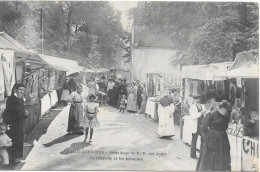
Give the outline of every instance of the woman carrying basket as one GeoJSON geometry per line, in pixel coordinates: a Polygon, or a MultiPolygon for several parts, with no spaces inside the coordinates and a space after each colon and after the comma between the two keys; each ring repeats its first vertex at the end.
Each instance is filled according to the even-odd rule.
{"type": "Polygon", "coordinates": [[[88,135],[89,127],[90,129],[90,138],[89,142],[92,142],[93,131],[96,126],[97,128],[100,124],[97,117],[98,108],[98,104],[96,102],[95,104],[96,96],[92,94],[90,94],[87,99],[88,99],[89,102],[87,103],[86,104],[84,108],[84,114],[85,114],[82,122],[82,126],[86,127],[85,133],[85,137],[84,142],[86,142],[88,135]]]}

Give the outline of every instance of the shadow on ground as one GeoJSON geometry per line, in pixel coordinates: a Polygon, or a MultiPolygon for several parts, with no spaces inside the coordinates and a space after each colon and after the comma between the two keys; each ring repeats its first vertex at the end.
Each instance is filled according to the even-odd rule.
{"type": "Polygon", "coordinates": [[[57,144],[68,141],[69,140],[76,138],[82,135],[79,134],[66,134],[48,143],[44,144],[45,147],[50,147],[56,144],[57,144]]]}

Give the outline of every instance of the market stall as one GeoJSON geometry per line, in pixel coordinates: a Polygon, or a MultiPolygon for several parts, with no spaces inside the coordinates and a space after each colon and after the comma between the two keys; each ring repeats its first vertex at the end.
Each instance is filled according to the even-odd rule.
{"type": "Polygon", "coordinates": [[[40,106],[39,102],[38,95],[39,86],[37,82],[37,75],[39,74],[39,70],[43,68],[46,64],[41,60],[37,57],[37,53],[27,49],[7,34],[4,32],[0,32],[0,52],[1,56],[0,65],[1,66],[0,71],[0,78],[2,78],[0,81],[0,108],[1,106],[0,118],[2,121],[2,114],[5,108],[6,104],[7,97],[11,95],[13,87],[15,83],[24,83],[26,87],[25,90],[25,109],[29,111],[29,115],[25,122],[24,128],[24,133],[28,133],[35,125],[38,122],[40,114],[40,106]]]}
{"type": "Polygon", "coordinates": [[[174,87],[159,73],[147,73],[146,76],[146,91],[148,95],[148,99],[147,100],[145,114],[149,115],[150,118],[154,119],[154,121],[158,122],[158,102],[162,95],[164,90],[170,90],[174,87]]]}
{"type": "MultiPolygon", "coordinates": [[[[189,114],[189,108],[193,103],[192,95],[201,95],[201,103],[207,108],[210,106],[208,101],[209,97],[215,97],[217,101],[227,98],[227,94],[224,89],[229,86],[225,81],[226,77],[220,77],[217,79],[213,78],[216,73],[221,72],[225,72],[232,63],[233,62],[225,62],[223,63],[218,63],[214,64],[202,65],[182,66],[182,89],[183,91],[181,107],[181,113],[182,119],[180,124],[181,128],[181,138],[185,143],[189,145],[191,144],[192,134],[189,127],[192,120],[189,114]]],[[[197,149],[200,149],[200,135],[197,140],[197,149]]]]}
{"type": "Polygon", "coordinates": [[[240,110],[233,114],[232,113],[231,120],[233,129],[229,128],[227,132],[235,136],[229,138],[231,145],[231,160],[233,157],[232,164],[232,169],[238,171],[242,170],[245,171],[258,171],[259,169],[259,108],[259,57],[258,52],[252,51],[246,51],[237,54],[234,62],[232,66],[224,73],[216,74],[216,78],[221,77],[225,77],[229,80],[233,80],[234,87],[236,92],[238,89],[242,90],[240,94],[234,94],[235,99],[240,99],[241,103],[240,110]],[[236,151],[232,151],[232,147],[236,147],[236,151]]]}
{"type": "MultiPolygon", "coordinates": [[[[65,78],[65,75],[72,75],[76,73],[80,74],[80,68],[77,61],[61,58],[40,54],[39,57],[49,66],[45,67],[48,69],[48,79],[43,80],[48,82],[44,84],[47,88],[46,90],[48,90],[42,97],[48,94],[49,98],[45,98],[41,100],[41,102],[42,106],[46,106],[42,104],[50,104],[52,108],[54,106],[55,106],[60,99],[61,94],[62,92],[62,88],[63,82],[65,78]]],[[[42,113],[46,113],[48,111],[42,110],[42,113]]]]}

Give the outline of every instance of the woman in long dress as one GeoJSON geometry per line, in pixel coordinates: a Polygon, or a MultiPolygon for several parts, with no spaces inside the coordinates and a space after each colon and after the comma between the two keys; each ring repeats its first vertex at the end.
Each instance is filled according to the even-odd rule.
{"type": "Polygon", "coordinates": [[[160,100],[160,102],[158,108],[159,123],[157,135],[161,138],[171,139],[175,134],[174,123],[173,117],[173,113],[175,109],[174,103],[172,98],[167,90],[164,91],[164,95],[160,100]]]}
{"type": "Polygon", "coordinates": [[[230,171],[231,169],[230,145],[226,131],[228,127],[229,121],[229,115],[231,112],[231,107],[229,102],[225,100],[222,100],[222,101],[219,105],[217,110],[207,115],[206,116],[203,122],[202,127],[202,131],[206,134],[204,143],[203,144],[201,152],[202,155],[200,161],[198,161],[197,168],[198,171],[230,171]]]}
{"type": "Polygon", "coordinates": [[[141,104],[140,113],[140,114],[144,114],[145,113],[147,98],[146,86],[147,85],[143,84],[143,91],[141,97],[142,95],[142,100],[143,100],[141,104]]]}
{"type": "Polygon", "coordinates": [[[95,95],[97,91],[96,86],[95,78],[92,77],[90,82],[88,84],[89,90],[88,95],[92,95],[91,94],[95,95]]]}
{"type": "Polygon", "coordinates": [[[72,92],[69,96],[69,99],[71,103],[71,105],[69,113],[68,125],[67,132],[72,133],[78,133],[83,134],[84,128],[80,125],[83,117],[83,97],[81,96],[82,90],[82,86],[80,85],[77,86],[77,91],[72,92]]]}
{"type": "Polygon", "coordinates": [[[62,88],[63,89],[62,92],[61,100],[62,100],[64,105],[66,106],[69,100],[69,97],[68,99],[70,92],[70,90],[69,92],[70,88],[68,82],[69,80],[67,76],[66,78],[62,88]]]}
{"type": "Polygon", "coordinates": [[[137,87],[134,86],[131,88],[130,89],[127,102],[127,110],[129,111],[136,112],[137,110],[137,101],[136,103],[137,97],[137,87]]]}

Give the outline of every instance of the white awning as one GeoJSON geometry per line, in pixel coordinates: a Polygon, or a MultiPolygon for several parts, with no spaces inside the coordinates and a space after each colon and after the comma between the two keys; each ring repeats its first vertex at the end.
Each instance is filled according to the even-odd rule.
{"type": "Polygon", "coordinates": [[[259,66],[257,65],[253,65],[255,66],[242,67],[228,71],[225,73],[220,73],[213,77],[215,78],[213,79],[221,77],[232,78],[259,78],[259,66]]]}
{"type": "Polygon", "coordinates": [[[194,79],[201,80],[224,80],[226,79],[225,75],[224,77],[218,76],[220,77],[214,77],[216,74],[221,73],[226,73],[227,69],[233,62],[222,62],[224,63],[219,63],[204,65],[199,65],[183,66],[182,69],[182,78],[194,79]]]}
{"type": "Polygon", "coordinates": [[[238,53],[236,56],[236,58],[232,66],[225,72],[220,72],[214,76],[214,80],[216,78],[222,77],[229,78],[259,78],[259,70],[258,53],[254,53],[253,51],[243,51],[245,52],[238,53]]]}
{"type": "Polygon", "coordinates": [[[77,61],[61,58],[39,54],[40,58],[44,60],[47,64],[53,68],[53,69],[62,71],[66,71],[66,74],[69,75],[73,74],[74,73],[78,73],[80,72],[80,68],[77,61]]]}

